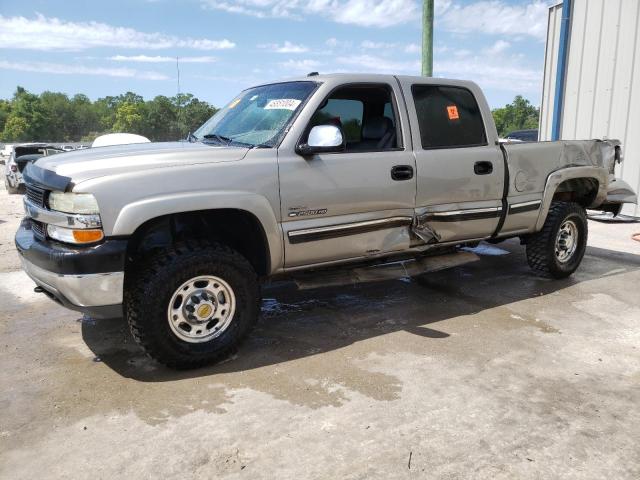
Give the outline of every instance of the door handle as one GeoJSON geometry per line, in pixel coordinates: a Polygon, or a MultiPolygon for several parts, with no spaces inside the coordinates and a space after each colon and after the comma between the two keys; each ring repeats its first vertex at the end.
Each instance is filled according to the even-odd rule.
{"type": "Polygon", "coordinates": [[[484,175],[491,174],[493,171],[493,166],[492,162],[488,161],[479,161],[474,164],[474,173],[478,175],[484,175]]]}
{"type": "Polygon", "coordinates": [[[414,172],[413,167],[409,165],[398,165],[391,168],[391,178],[396,181],[400,181],[407,180],[413,178],[414,172]]]}

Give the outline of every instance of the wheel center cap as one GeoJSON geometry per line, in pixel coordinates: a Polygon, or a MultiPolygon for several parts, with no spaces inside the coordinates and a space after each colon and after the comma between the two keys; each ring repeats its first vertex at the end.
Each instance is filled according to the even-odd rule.
{"type": "Polygon", "coordinates": [[[196,311],[197,315],[201,318],[205,318],[209,317],[213,310],[210,304],[203,304],[198,307],[196,311]]]}

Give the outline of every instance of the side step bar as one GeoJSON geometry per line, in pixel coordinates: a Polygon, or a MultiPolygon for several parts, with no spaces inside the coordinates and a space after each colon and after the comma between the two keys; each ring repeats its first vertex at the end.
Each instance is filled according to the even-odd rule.
{"type": "Polygon", "coordinates": [[[296,274],[292,278],[300,290],[328,287],[333,286],[351,285],[363,283],[390,280],[415,276],[420,274],[438,271],[459,266],[480,260],[479,256],[474,253],[461,251],[455,253],[438,255],[365,267],[354,268],[350,270],[344,268],[296,274]]]}

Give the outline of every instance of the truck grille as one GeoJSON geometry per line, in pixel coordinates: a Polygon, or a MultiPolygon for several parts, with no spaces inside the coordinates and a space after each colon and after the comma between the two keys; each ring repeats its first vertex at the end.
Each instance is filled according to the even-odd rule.
{"type": "Polygon", "coordinates": [[[29,201],[39,207],[44,207],[45,198],[46,190],[31,184],[26,184],[26,196],[29,201]]]}
{"type": "Polygon", "coordinates": [[[43,241],[46,237],[46,228],[44,224],[40,222],[33,220],[31,220],[31,228],[33,233],[35,237],[43,241]]]}

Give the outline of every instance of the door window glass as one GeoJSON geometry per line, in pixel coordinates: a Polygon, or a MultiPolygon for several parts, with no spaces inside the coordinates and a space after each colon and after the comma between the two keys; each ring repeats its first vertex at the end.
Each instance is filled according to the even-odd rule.
{"type": "Polygon", "coordinates": [[[337,89],[330,95],[316,112],[312,118],[309,130],[314,126],[321,125],[334,125],[341,129],[346,142],[346,152],[381,151],[395,149],[400,145],[392,99],[390,86],[382,85],[350,85],[337,89]]]}
{"type": "Polygon", "coordinates": [[[346,138],[347,144],[361,141],[361,132],[364,107],[362,102],[358,100],[346,99],[338,99],[330,98],[325,106],[315,113],[312,121],[314,125],[331,124],[341,127],[346,138]]]}
{"type": "Polygon", "coordinates": [[[433,85],[413,85],[412,91],[418,119],[422,148],[426,149],[437,148],[449,148],[486,145],[486,138],[482,116],[477,103],[472,93],[465,88],[433,85]]]}

